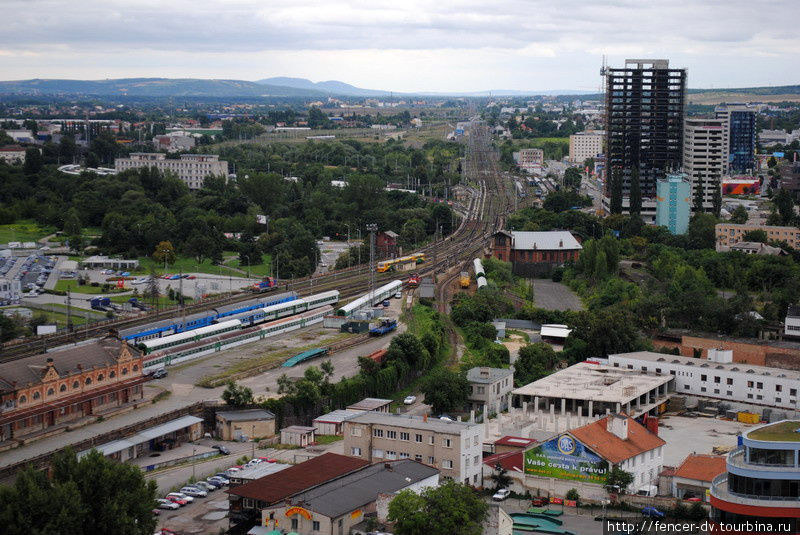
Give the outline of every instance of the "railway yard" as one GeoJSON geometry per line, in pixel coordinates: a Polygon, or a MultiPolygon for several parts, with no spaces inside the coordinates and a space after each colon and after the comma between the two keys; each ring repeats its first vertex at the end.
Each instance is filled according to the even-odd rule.
{"type": "MultiPolygon", "coordinates": [[[[104,335],[111,329],[144,352],[146,373],[165,366],[170,377],[148,381],[146,388],[151,396],[163,391],[172,397],[147,409],[141,409],[107,421],[89,426],[111,429],[128,421],[152,417],[151,413],[188,406],[201,400],[218,397],[224,380],[235,379],[251,387],[258,395],[268,397],[276,393],[275,381],[282,371],[274,369],[297,351],[324,344],[332,357],[338,378],[357,372],[357,356],[387,346],[391,336],[376,338],[366,334],[339,334],[321,326],[323,317],[350,316],[359,308],[392,301],[384,316],[399,318],[403,301],[391,299],[408,277],[391,271],[371,273],[366,265],[292,281],[277,280],[269,292],[257,294],[246,290],[188,305],[184,308],[149,312],[138,317],[106,322],[83,328],[78,332],[53,334],[39,340],[6,344],[2,349],[2,361],[18,359],[63,347],[80,345],[104,335]],[[370,296],[371,277],[376,293],[370,296]]],[[[492,146],[487,127],[474,122],[467,144],[462,178],[472,186],[473,195],[463,204],[460,225],[451,235],[432,242],[414,253],[425,257],[425,262],[418,265],[414,275],[422,278],[433,277],[436,282],[439,308],[445,310],[462,272],[470,270],[474,257],[481,256],[491,234],[502,226],[515,201],[513,184],[498,171],[498,155],[492,146]]],[[[7,470],[24,462],[42,463],[53,451],[42,445],[33,449],[26,448],[0,453],[0,470],[7,470]]],[[[307,362],[290,369],[289,375],[302,374],[307,362]]],[[[407,287],[405,295],[413,295],[416,290],[407,287]]],[[[69,437],[79,443],[77,434],[69,437]]],[[[403,330],[402,324],[393,334],[403,330]]]]}

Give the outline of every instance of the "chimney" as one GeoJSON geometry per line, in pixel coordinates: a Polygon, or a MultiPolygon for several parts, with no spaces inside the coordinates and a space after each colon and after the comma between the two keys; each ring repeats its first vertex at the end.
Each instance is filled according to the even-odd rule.
{"type": "Polygon", "coordinates": [[[52,367],[54,366],[54,362],[53,358],[49,357],[46,359],[47,367],[52,367]]]}
{"type": "Polygon", "coordinates": [[[387,462],[385,463],[384,464],[384,468],[388,471],[393,471],[392,464],[388,462],[387,462]]]}
{"type": "Polygon", "coordinates": [[[628,420],[627,416],[618,413],[609,415],[606,420],[606,430],[623,440],[628,440],[628,420]]]}
{"type": "Polygon", "coordinates": [[[428,419],[428,417],[427,413],[423,415],[423,422],[427,423],[428,419]]]}
{"type": "Polygon", "coordinates": [[[560,240],[559,243],[559,248],[563,248],[563,240],[560,240]]]}

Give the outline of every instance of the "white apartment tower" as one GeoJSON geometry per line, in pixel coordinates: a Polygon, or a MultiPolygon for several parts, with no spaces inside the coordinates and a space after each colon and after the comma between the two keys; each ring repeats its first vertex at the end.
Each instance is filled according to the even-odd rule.
{"type": "Polygon", "coordinates": [[[715,188],[720,188],[720,181],[727,168],[727,141],[726,124],[724,119],[686,118],[684,123],[683,150],[683,170],[690,177],[692,197],[691,203],[694,210],[694,198],[697,186],[703,189],[703,211],[711,211],[713,204],[713,199],[715,188]]]}

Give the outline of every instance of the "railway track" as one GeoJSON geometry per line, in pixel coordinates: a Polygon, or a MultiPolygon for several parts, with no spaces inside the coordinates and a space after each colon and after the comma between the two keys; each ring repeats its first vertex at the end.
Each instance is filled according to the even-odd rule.
{"type": "MultiPolygon", "coordinates": [[[[462,264],[482,252],[491,234],[502,227],[506,216],[513,206],[512,187],[504,181],[499,171],[497,151],[491,147],[488,129],[485,125],[473,123],[468,139],[465,176],[479,185],[478,192],[470,200],[466,214],[459,226],[450,236],[422,247],[419,251],[424,252],[429,256],[429,261],[418,270],[422,276],[429,276],[462,264]]],[[[32,340],[6,344],[0,347],[0,363],[42,353],[51,348],[75,343],[102,335],[112,329],[124,329],[178,316],[207,310],[252,299],[258,295],[247,292],[241,292],[219,298],[206,300],[181,308],[165,309],[135,318],[127,318],[100,323],[68,333],[59,333],[32,340]]],[[[275,291],[292,290],[303,296],[328,290],[339,289],[341,299],[345,301],[364,293],[369,286],[369,272],[367,264],[323,275],[282,282],[275,291]]],[[[376,273],[376,283],[382,283],[397,277],[395,273],[376,273]]]]}

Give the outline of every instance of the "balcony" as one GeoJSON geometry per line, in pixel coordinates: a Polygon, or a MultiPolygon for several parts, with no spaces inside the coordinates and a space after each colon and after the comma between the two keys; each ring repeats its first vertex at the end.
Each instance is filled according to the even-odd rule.
{"type": "Polygon", "coordinates": [[[729,453],[727,461],[729,465],[745,469],[756,470],[764,473],[765,477],[768,476],[769,472],[785,472],[788,470],[795,470],[798,468],[793,465],[763,464],[748,462],[745,461],[745,446],[740,446],[729,453]]]}
{"type": "Polygon", "coordinates": [[[776,496],[747,495],[729,491],[727,482],[729,474],[725,473],[713,478],[711,485],[711,495],[714,497],[726,502],[744,505],[766,507],[784,507],[789,508],[793,511],[800,507],[800,498],[791,498],[776,496]]]}

